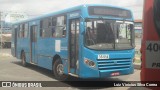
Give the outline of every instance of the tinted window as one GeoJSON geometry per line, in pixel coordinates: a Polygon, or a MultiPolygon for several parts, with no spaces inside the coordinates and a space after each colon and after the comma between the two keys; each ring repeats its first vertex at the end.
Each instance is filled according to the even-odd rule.
{"type": "Polygon", "coordinates": [[[41,30],[40,28],[41,32],[40,30],[40,36],[43,37],[50,37],[61,38],[66,36],[66,17],[62,15],[63,16],[52,17],[45,19],[41,20],[40,25],[41,30]]]}
{"type": "Polygon", "coordinates": [[[50,36],[49,33],[49,24],[50,26],[49,18],[47,18],[40,21],[40,36],[43,37],[49,37],[50,36]]]}
{"type": "Polygon", "coordinates": [[[25,38],[28,37],[28,23],[25,23],[24,26],[24,36],[25,38]]]}
{"type": "Polygon", "coordinates": [[[22,38],[24,37],[24,24],[21,24],[19,30],[19,37],[22,38]]]}

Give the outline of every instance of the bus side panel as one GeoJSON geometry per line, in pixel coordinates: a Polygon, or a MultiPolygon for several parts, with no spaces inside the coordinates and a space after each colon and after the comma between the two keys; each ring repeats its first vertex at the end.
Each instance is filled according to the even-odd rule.
{"type": "Polygon", "coordinates": [[[51,70],[52,70],[52,57],[42,56],[38,56],[38,66],[51,70]]]}
{"type": "Polygon", "coordinates": [[[155,28],[153,16],[153,6],[154,0],[145,0],[144,7],[144,13],[143,17],[144,21],[143,20],[144,27],[143,25],[144,29],[142,43],[141,51],[142,53],[142,63],[141,74],[140,72],[141,76],[141,81],[160,81],[160,69],[156,69],[152,67],[147,67],[147,63],[150,63],[148,62],[152,63],[152,61],[154,58],[155,57],[150,57],[153,58],[147,61],[146,62],[147,58],[146,58],[148,54],[146,54],[147,50],[148,45],[147,47],[146,44],[149,41],[159,41],[159,38],[155,28]]]}
{"type": "Polygon", "coordinates": [[[55,40],[56,42],[56,40],[52,38],[42,38],[40,39],[39,39],[37,43],[38,43],[37,46],[38,44],[37,49],[38,47],[37,51],[38,49],[37,53],[38,57],[37,55],[38,59],[38,66],[51,70],[52,70],[52,64],[53,58],[55,55],[59,55],[62,60],[62,62],[66,62],[64,60],[64,58],[66,59],[68,58],[67,43],[66,45],[67,41],[66,38],[60,39],[56,39],[59,40],[61,42],[60,45],[61,43],[60,48],[60,52],[58,52],[55,50],[56,46],[55,40]]]}
{"type": "Polygon", "coordinates": [[[17,39],[17,46],[16,53],[16,57],[19,59],[21,59],[21,52],[22,48],[21,47],[21,43],[24,43],[22,42],[21,41],[18,37],[17,39]]]}
{"type": "MultiPolygon", "coordinates": [[[[21,59],[21,52],[24,51],[26,53],[24,54],[29,53],[30,53],[30,49],[29,45],[30,47],[29,43],[30,45],[30,40],[27,38],[18,38],[17,41],[17,58],[20,59],[21,59]]],[[[28,57],[27,60],[28,62],[28,57]]],[[[27,56],[28,56],[28,55],[27,54],[27,56]]]]}
{"type": "Polygon", "coordinates": [[[52,63],[53,49],[53,39],[49,38],[51,39],[47,38],[39,38],[37,41],[37,49],[38,47],[37,52],[38,62],[38,66],[48,69],[50,69],[51,71],[52,67],[52,63]]]}

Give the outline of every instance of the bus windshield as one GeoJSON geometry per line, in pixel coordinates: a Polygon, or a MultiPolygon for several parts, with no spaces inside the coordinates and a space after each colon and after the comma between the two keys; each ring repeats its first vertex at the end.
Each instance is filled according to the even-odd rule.
{"type": "Polygon", "coordinates": [[[133,33],[133,22],[124,21],[110,20],[91,19],[88,19],[84,22],[86,23],[85,40],[85,46],[91,49],[100,50],[116,50],[129,49],[133,48],[134,44],[133,40],[133,36],[131,35],[135,35],[133,33]]]}

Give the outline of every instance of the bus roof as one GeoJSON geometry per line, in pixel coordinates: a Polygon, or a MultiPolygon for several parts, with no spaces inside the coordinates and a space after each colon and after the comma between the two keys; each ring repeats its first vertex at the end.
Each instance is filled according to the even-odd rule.
{"type": "Polygon", "coordinates": [[[49,13],[39,16],[25,20],[20,21],[13,23],[13,25],[16,24],[23,23],[35,20],[38,20],[42,18],[50,17],[56,15],[70,12],[82,9],[83,8],[85,8],[89,6],[103,6],[117,8],[126,10],[131,11],[128,9],[124,8],[110,5],[104,4],[82,4],[84,5],[80,5],[65,9],[53,12],[49,13]]]}

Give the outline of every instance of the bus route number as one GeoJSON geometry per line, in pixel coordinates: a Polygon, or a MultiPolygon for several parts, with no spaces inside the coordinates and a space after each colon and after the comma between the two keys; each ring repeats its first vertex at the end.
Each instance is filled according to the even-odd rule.
{"type": "Polygon", "coordinates": [[[147,47],[147,50],[151,52],[153,51],[154,52],[159,52],[160,50],[160,44],[158,43],[149,43],[147,47]]]}
{"type": "Polygon", "coordinates": [[[146,68],[159,69],[160,69],[160,60],[159,62],[160,58],[160,41],[147,41],[146,44],[146,52],[145,56],[146,64],[146,68]]]}

